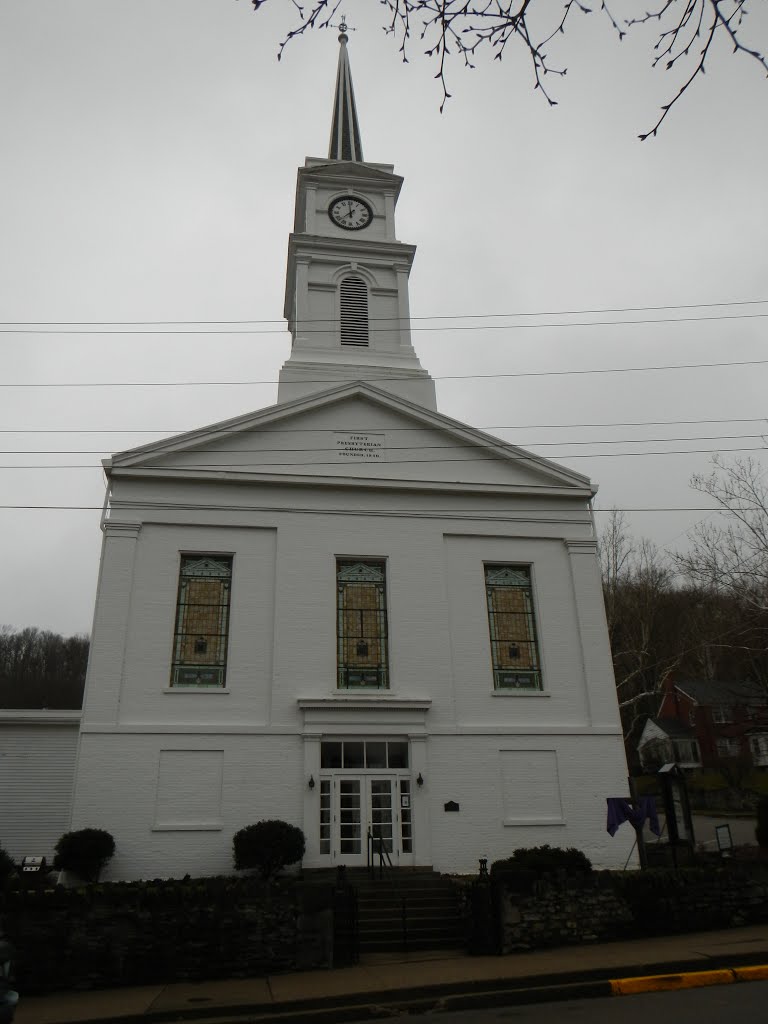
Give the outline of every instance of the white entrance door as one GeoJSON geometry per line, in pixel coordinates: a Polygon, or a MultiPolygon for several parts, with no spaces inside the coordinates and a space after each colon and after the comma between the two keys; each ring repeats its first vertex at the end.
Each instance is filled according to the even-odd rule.
{"type": "Polygon", "coordinates": [[[321,852],[330,852],[333,863],[351,866],[362,866],[368,864],[370,834],[378,863],[379,842],[394,864],[410,863],[412,847],[410,803],[410,780],[384,775],[353,776],[349,775],[336,775],[331,778],[321,779],[321,852]]]}

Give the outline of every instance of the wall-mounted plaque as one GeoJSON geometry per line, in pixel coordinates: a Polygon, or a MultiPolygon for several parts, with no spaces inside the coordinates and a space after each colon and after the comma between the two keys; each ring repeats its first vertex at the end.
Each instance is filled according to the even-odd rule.
{"type": "Polygon", "coordinates": [[[444,812],[459,812],[460,808],[459,804],[454,801],[449,801],[444,804],[444,812]]]}

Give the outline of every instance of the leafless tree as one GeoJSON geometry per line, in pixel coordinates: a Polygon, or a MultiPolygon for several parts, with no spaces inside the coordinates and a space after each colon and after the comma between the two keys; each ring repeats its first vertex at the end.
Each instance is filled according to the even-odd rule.
{"type": "Polygon", "coordinates": [[[624,513],[614,509],[609,512],[598,544],[609,633],[619,705],[626,738],[630,737],[649,714],[655,713],[658,696],[666,680],[680,665],[687,646],[687,606],[675,589],[673,569],[657,547],[645,537],[635,542],[628,533],[624,513]]]}
{"type": "Polygon", "coordinates": [[[89,637],[82,635],[65,637],[53,632],[31,627],[20,629],[0,625],[0,707],[12,709],[31,708],[76,709],[81,707],[89,647],[89,637]]]}
{"type": "MultiPolygon", "coordinates": [[[[447,83],[447,68],[450,58],[458,58],[466,67],[474,67],[479,54],[488,53],[500,61],[510,48],[517,48],[529,60],[534,84],[551,106],[556,104],[548,82],[566,75],[567,67],[549,56],[575,16],[597,12],[607,18],[620,39],[643,26],[654,26],[655,43],[650,63],[676,75],[671,98],[663,107],[653,127],[639,136],[642,140],[655,135],[670,111],[705,70],[715,42],[724,37],[734,53],[750,59],[768,73],[768,63],[764,53],[745,42],[744,19],[748,11],[747,0],[653,0],[651,7],[638,15],[636,3],[620,0],[590,0],[460,0],[378,0],[385,11],[385,30],[396,39],[403,60],[407,62],[414,37],[426,47],[425,54],[435,60],[443,95],[441,111],[450,95],[447,83]]],[[[292,39],[310,29],[330,27],[343,0],[292,0],[298,22],[281,43],[278,56],[292,39]]],[[[256,11],[268,0],[251,0],[256,11]]]]}
{"type": "Polygon", "coordinates": [[[712,461],[713,469],[709,475],[695,475],[690,482],[692,487],[713,500],[718,512],[716,519],[703,521],[688,535],[691,542],[689,551],[676,557],[678,571],[699,586],[730,595],[746,608],[756,611],[768,611],[768,487],[762,467],[753,458],[728,462],[716,454],[712,461]]]}

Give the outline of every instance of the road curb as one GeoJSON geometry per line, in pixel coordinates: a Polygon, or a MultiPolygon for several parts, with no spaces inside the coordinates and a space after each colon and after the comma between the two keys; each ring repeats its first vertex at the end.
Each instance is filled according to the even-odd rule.
{"type": "Polygon", "coordinates": [[[757,966],[729,968],[621,978],[610,980],[612,995],[628,995],[658,991],[674,991],[709,986],[768,979],[768,965],[755,965],[757,966]]]}
{"type": "MultiPolygon", "coordinates": [[[[108,1017],[62,1018],[57,1024],[161,1024],[184,1021],[194,1024],[237,1024],[247,1019],[247,1024],[339,1024],[380,1019],[398,1015],[485,1008],[628,995],[657,991],[669,991],[713,985],[740,983],[768,979],[768,963],[735,965],[703,971],[690,969],[691,962],[677,962],[678,972],[640,974],[611,978],[609,968],[595,969],[579,976],[574,972],[544,975],[537,978],[500,978],[438,984],[433,986],[357,993],[334,997],[293,1000],[282,1004],[266,1003],[189,1007],[181,1006],[129,1015],[114,1014],[108,1017]]],[[[661,964],[636,964],[634,970],[661,968],[661,964]]],[[[766,953],[758,954],[765,962],[766,953]]]]}

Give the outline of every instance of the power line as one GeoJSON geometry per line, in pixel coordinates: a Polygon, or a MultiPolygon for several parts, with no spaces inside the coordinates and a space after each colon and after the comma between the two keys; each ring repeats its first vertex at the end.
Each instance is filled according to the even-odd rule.
{"type": "MultiPolygon", "coordinates": [[[[768,364],[768,359],[691,364],[673,364],[653,366],[600,368],[545,371],[529,371],[465,374],[434,376],[432,380],[500,379],[640,372],[753,366],[768,364]]],[[[278,380],[251,380],[247,381],[177,381],[155,382],[60,382],[56,383],[2,382],[0,388],[90,388],[155,387],[246,386],[279,384],[278,380]]],[[[324,384],[328,386],[361,381],[372,383],[405,380],[417,381],[431,379],[410,376],[398,377],[393,375],[385,377],[359,378],[355,381],[347,379],[302,380],[303,384],[324,384]]]]}
{"type": "MultiPolygon", "coordinates": [[[[341,464],[338,460],[326,461],[288,462],[262,463],[258,471],[265,471],[271,467],[292,468],[334,465],[383,465],[391,468],[406,464],[417,465],[430,465],[448,463],[490,461],[485,457],[477,457],[380,460],[345,458],[341,464]]],[[[662,451],[573,453],[555,454],[546,457],[550,459],[568,460],[579,459],[653,457],[673,455],[681,455],[765,451],[768,446],[749,447],[662,451]]],[[[253,468],[253,462],[218,462],[212,463],[187,464],[181,467],[160,466],[143,468],[156,468],[164,472],[219,471],[244,467],[253,468]]],[[[63,469],[87,469],[102,468],[96,463],[82,464],[0,465],[0,470],[63,469]]],[[[505,456],[505,462],[529,461],[531,456],[505,456]]],[[[115,466],[117,469],[130,467],[115,466]]]]}
{"type": "MultiPolygon", "coordinates": [[[[699,316],[644,319],[532,324],[441,325],[429,327],[414,326],[410,329],[419,332],[481,330],[524,330],[606,326],[622,326],[748,319],[768,317],[768,313],[748,313],[744,314],[720,314],[712,316],[699,316]]],[[[287,327],[269,329],[235,328],[172,328],[152,329],[142,331],[112,328],[10,328],[2,327],[0,334],[7,334],[128,335],[135,336],[143,334],[152,335],[178,334],[255,335],[273,335],[286,333],[287,327]]],[[[328,333],[326,328],[313,329],[304,327],[301,334],[328,333]]],[[[391,328],[375,328],[376,333],[393,333],[401,330],[399,325],[391,328]]],[[[296,322],[299,328],[302,324],[324,322],[312,320],[296,322]]],[[[339,323],[336,319],[327,323],[339,323]]]]}
{"type": "MultiPolygon", "coordinates": [[[[121,501],[112,510],[116,512],[130,507],[189,511],[214,511],[218,512],[241,511],[254,511],[297,514],[334,513],[346,515],[358,514],[401,515],[416,515],[422,513],[435,515],[465,513],[499,515],[501,511],[497,508],[480,509],[467,507],[463,508],[373,509],[362,507],[358,509],[342,508],[322,508],[312,509],[251,506],[223,506],[140,502],[132,503],[121,501]]],[[[104,505],[14,504],[0,504],[0,509],[13,510],[73,510],[102,511],[104,505]]],[[[712,512],[712,507],[656,507],[612,508],[597,511],[602,512],[616,511],[630,513],[712,512]]],[[[525,508],[519,509],[524,515],[563,512],[563,507],[525,508]]]]}
{"type": "MultiPolygon", "coordinates": [[[[616,313],[664,311],[674,309],[703,309],[767,304],[768,299],[760,300],[737,300],[725,302],[709,302],[653,306],[617,307],[590,309],[534,311],[506,313],[464,314],[439,314],[419,316],[410,316],[409,320],[464,319],[482,319],[520,317],[611,314],[616,313]]],[[[103,325],[139,326],[164,325],[210,325],[217,324],[238,325],[261,324],[283,324],[285,318],[274,320],[257,318],[234,320],[222,318],[211,320],[187,320],[183,319],[161,320],[85,320],[65,321],[61,320],[47,321],[32,320],[26,321],[18,320],[0,321],[0,326],[22,325],[27,326],[34,324],[46,326],[103,325]]],[[[403,321],[402,317],[373,317],[372,322],[403,321]]],[[[311,323],[338,322],[335,318],[316,318],[311,323]]]]}
{"type": "MultiPolygon", "coordinates": [[[[742,418],[648,421],[628,421],[595,423],[527,424],[478,426],[476,429],[485,431],[496,430],[551,429],[571,429],[615,427],[636,427],[736,423],[768,423],[767,415],[753,418],[742,418]]],[[[190,427],[179,428],[0,428],[0,433],[58,434],[141,434],[177,434],[189,432],[190,427]]],[[[316,434],[340,432],[371,432],[371,428],[329,427],[313,427],[300,428],[280,427],[257,427],[259,433],[307,433],[316,434]]],[[[421,432],[434,432],[434,427],[406,427],[386,426],[386,433],[398,431],[421,432]]],[[[235,428],[224,430],[217,428],[216,434],[239,434],[242,428],[235,428]]]]}
{"type": "MultiPolygon", "coordinates": [[[[597,445],[690,442],[709,440],[737,440],[762,438],[764,434],[744,434],[742,435],[700,435],[691,437],[653,438],[635,438],[543,441],[525,440],[525,447],[552,447],[597,445]]],[[[308,452],[320,453],[337,451],[336,447],[282,448],[254,448],[216,449],[217,454],[260,454],[275,453],[292,454],[308,452]]],[[[106,448],[88,450],[80,449],[32,449],[0,450],[0,454],[24,455],[35,454],[75,454],[98,455],[103,454],[106,448]]],[[[386,445],[387,453],[395,451],[412,451],[476,449],[479,445],[475,444],[437,445],[386,445]]]]}

